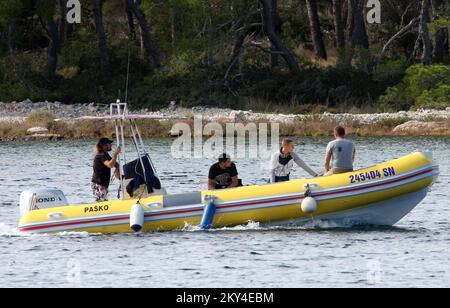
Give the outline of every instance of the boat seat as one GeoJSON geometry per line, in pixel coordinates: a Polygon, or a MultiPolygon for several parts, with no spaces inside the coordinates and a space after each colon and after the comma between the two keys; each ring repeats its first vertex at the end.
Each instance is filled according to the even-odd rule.
{"type": "Polygon", "coordinates": [[[164,207],[171,207],[187,205],[193,205],[202,204],[202,195],[199,191],[195,193],[178,194],[172,195],[167,195],[163,197],[163,201],[164,207]]]}

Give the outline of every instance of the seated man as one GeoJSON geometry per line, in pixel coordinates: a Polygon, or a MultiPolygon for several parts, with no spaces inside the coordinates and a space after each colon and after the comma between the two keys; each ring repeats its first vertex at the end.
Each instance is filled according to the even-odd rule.
{"type": "Polygon", "coordinates": [[[234,188],[239,186],[238,174],[236,166],[231,160],[230,156],[226,154],[221,154],[219,157],[219,161],[210,168],[209,174],[208,189],[211,190],[234,188]]]}
{"type": "Polygon", "coordinates": [[[346,134],[345,128],[339,126],[335,128],[335,140],[329,143],[327,148],[325,160],[325,169],[326,171],[325,176],[330,176],[332,175],[345,173],[353,171],[353,164],[355,160],[356,156],[356,151],[354,143],[346,139],[345,140],[346,134]]]}
{"type": "Polygon", "coordinates": [[[290,174],[293,168],[294,164],[296,164],[312,176],[317,178],[318,173],[311,169],[294,151],[295,150],[294,143],[292,139],[284,139],[282,145],[281,150],[276,152],[272,157],[271,164],[271,183],[285,182],[290,180],[290,174]]]}

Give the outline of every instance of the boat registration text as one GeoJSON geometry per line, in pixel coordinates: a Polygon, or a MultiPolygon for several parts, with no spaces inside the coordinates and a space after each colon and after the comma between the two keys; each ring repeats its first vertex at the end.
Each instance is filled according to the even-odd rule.
{"type": "Polygon", "coordinates": [[[396,176],[396,172],[394,167],[390,167],[388,168],[384,168],[380,171],[381,170],[369,171],[363,172],[349,176],[350,182],[352,184],[360,183],[368,181],[380,179],[390,177],[396,176]]]}

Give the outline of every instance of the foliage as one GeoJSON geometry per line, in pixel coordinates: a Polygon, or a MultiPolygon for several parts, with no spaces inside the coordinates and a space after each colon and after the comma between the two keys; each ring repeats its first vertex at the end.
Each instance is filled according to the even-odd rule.
{"type": "Polygon", "coordinates": [[[450,81],[450,70],[449,66],[439,65],[424,66],[420,65],[414,65],[406,70],[406,74],[402,81],[396,86],[388,88],[387,93],[380,98],[380,103],[387,108],[400,109],[409,108],[413,106],[435,108],[443,108],[450,107],[450,93],[449,89],[450,81]]]}
{"type": "MultiPolygon", "coordinates": [[[[120,98],[125,99],[128,63],[130,67],[128,101],[136,106],[157,109],[175,100],[186,106],[201,105],[227,106],[236,108],[258,102],[254,109],[268,110],[272,106],[285,106],[299,110],[326,108],[375,108],[378,101],[382,108],[399,109],[414,107],[446,107],[448,103],[448,83],[436,67],[431,68],[409,67],[415,61],[410,59],[418,29],[406,35],[391,47],[390,57],[378,64],[377,56],[382,46],[399,28],[400,17],[410,20],[419,13],[418,6],[409,6],[409,1],[396,2],[384,0],[382,5],[387,8],[381,25],[369,25],[368,29],[371,45],[371,49],[351,48],[337,49],[331,1],[319,3],[319,16],[329,57],[328,61],[319,61],[315,59],[309,22],[305,4],[294,0],[278,1],[279,37],[300,63],[302,72],[295,76],[290,74],[282,55],[278,55],[278,64],[272,68],[271,57],[267,52],[272,46],[263,31],[259,1],[251,0],[172,0],[164,1],[142,0],[140,7],[149,25],[151,36],[161,54],[162,68],[154,69],[151,57],[141,48],[139,23],[134,19],[136,39],[130,39],[123,1],[103,1],[103,22],[106,29],[108,64],[101,66],[98,37],[95,26],[92,1],[82,0],[83,15],[81,24],[74,27],[72,32],[61,35],[62,45],[58,52],[57,68],[55,74],[47,74],[47,59],[50,35],[46,25],[53,20],[57,26],[61,18],[57,0],[1,0],[0,5],[0,101],[39,100],[57,100],[66,103],[82,103],[89,102],[108,103],[120,98]],[[238,38],[248,24],[254,25],[250,38],[245,39],[242,53],[235,68],[227,75],[231,55],[238,38]]],[[[449,7],[445,4],[438,8],[439,15],[430,22],[431,34],[435,29],[448,27],[449,7]]],[[[342,1],[346,13],[347,1],[342,1]]]]}

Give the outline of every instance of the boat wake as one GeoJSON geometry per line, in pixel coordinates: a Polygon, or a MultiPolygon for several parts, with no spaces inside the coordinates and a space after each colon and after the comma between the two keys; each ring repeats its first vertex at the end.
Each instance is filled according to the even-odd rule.
{"type": "Polygon", "coordinates": [[[307,231],[311,232],[330,231],[350,232],[369,231],[384,231],[407,232],[417,232],[417,230],[412,230],[407,228],[393,227],[370,226],[366,225],[358,226],[351,223],[340,222],[340,223],[334,221],[320,220],[316,220],[307,222],[300,225],[292,224],[283,224],[279,225],[273,224],[270,225],[262,224],[258,222],[250,221],[246,224],[232,227],[227,227],[211,229],[206,231],[202,230],[198,225],[193,225],[186,223],[184,228],[177,231],[186,232],[243,232],[256,231],[261,232],[268,231],[272,232],[295,231],[307,231]]]}
{"type": "Polygon", "coordinates": [[[0,237],[16,237],[23,236],[24,234],[19,232],[17,228],[15,227],[13,227],[4,223],[0,223],[0,237]]]}
{"type": "Polygon", "coordinates": [[[28,238],[33,237],[54,237],[54,236],[66,238],[84,238],[101,235],[102,234],[97,234],[85,232],[64,232],[53,234],[36,234],[20,232],[17,227],[10,226],[4,223],[0,223],[0,237],[10,238],[13,237],[28,238]]]}
{"type": "Polygon", "coordinates": [[[61,232],[56,234],[56,236],[60,237],[69,238],[85,238],[97,236],[101,236],[103,234],[84,232],[61,232]]]}
{"type": "Polygon", "coordinates": [[[181,229],[178,231],[185,232],[210,232],[231,231],[240,231],[259,230],[263,230],[265,229],[260,227],[260,223],[251,221],[247,223],[248,224],[231,227],[216,228],[208,230],[202,230],[199,225],[193,225],[185,222],[185,226],[181,229]]]}

